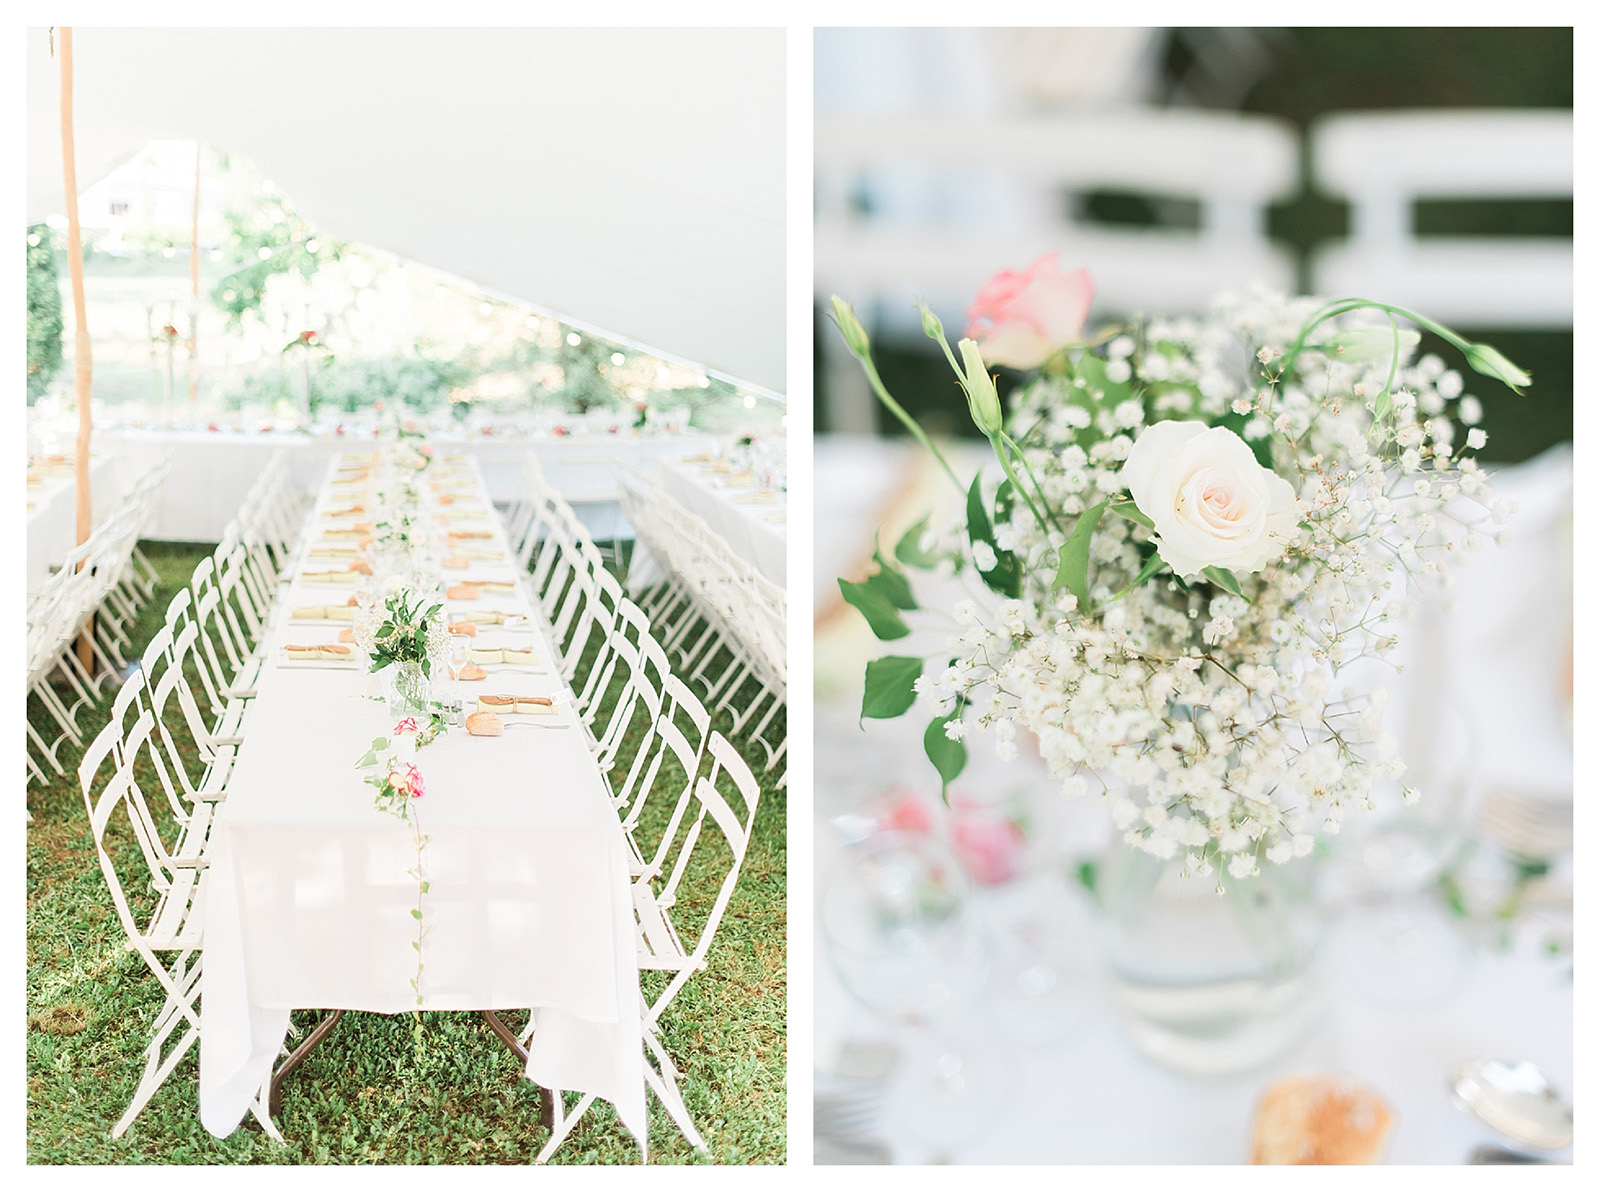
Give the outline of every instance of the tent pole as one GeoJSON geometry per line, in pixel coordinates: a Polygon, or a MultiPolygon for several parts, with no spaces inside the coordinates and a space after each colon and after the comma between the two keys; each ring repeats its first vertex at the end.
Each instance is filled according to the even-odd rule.
{"type": "Polygon", "coordinates": [[[201,144],[196,141],[196,152],[192,216],[191,269],[192,297],[190,316],[189,365],[189,399],[192,406],[197,400],[197,357],[199,294],[199,259],[198,240],[201,164],[201,144]]]}
{"type": "MultiPolygon", "coordinates": [[[[75,397],[79,414],[75,466],[76,500],[76,542],[81,546],[92,533],[92,505],[90,488],[91,396],[92,367],[90,338],[87,328],[83,271],[81,226],[79,220],[73,132],[73,75],[72,28],[63,26],[60,31],[60,105],[65,197],[68,222],[69,267],[74,308],[75,397]]],[[[92,617],[77,644],[78,659],[86,669],[91,665],[92,617]]]]}

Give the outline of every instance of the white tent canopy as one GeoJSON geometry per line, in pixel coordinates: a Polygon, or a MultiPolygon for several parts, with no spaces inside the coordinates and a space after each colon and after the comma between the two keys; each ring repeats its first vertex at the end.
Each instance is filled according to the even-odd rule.
{"type": "MultiPolygon", "coordinates": [[[[74,29],[76,163],[80,188],[88,188],[154,139],[192,139],[245,155],[276,182],[318,231],[381,249],[771,391],[784,390],[784,222],[785,46],[781,29],[74,29]]],[[[32,222],[63,210],[58,78],[44,29],[29,31],[28,217],[32,222]]]]}

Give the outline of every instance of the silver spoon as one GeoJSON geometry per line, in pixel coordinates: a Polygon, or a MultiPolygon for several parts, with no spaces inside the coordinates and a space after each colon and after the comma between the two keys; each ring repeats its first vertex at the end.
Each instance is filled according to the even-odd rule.
{"type": "Polygon", "coordinates": [[[1553,1088],[1541,1070],[1531,1062],[1478,1057],[1460,1063],[1451,1075],[1451,1089],[1459,1103],[1492,1129],[1526,1148],[1544,1151],[1561,1151],[1574,1143],[1572,1108],[1553,1088]]]}

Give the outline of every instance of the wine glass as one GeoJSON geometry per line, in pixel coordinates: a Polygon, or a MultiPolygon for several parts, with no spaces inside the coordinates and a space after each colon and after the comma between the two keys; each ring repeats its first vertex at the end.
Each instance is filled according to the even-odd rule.
{"type": "Polygon", "coordinates": [[[466,635],[451,633],[449,637],[448,658],[447,663],[451,681],[450,697],[452,702],[452,707],[456,714],[452,716],[452,723],[465,723],[465,698],[460,675],[470,658],[472,649],[472,639],[466,635]]]}
{"type": "Polygon", "coordinates": [[[896,1025],[907,1038],[907,1058],[889,1095],[908,1131],[944,1154],[975,1136],[1003,1111],[1013,1083],[1003,1053],[991,1048],[959,1048],[952,1038],[951,1020],[978,1002],[987,980],[989,946],[960,865],[939,840],[918,833],[875,831],[847,847],[844,861],[825,884],[818,915],[825,949],[842,986],[864,1006],[896,1025]]]}
{"type": "Polygon", "coordinates": [[[1338,877],[1349,901],[1333,932],[1327,952],[1344,982],[1363,1000],[1387,1005],[1416,1006],[1436,1001],[1456,985],[1469,958],[1468,939],[1436,894],[1439,880],[1466,843],[1482,792],[1476,761],[1475,735],[1464,712],[1446,699],[1434,700],[1412,728],[1406,783],[1422,793],[1414,803],[1393,783],[1374,791],[1374,809],[1365,816],[1346,817],[1338,877]]]}

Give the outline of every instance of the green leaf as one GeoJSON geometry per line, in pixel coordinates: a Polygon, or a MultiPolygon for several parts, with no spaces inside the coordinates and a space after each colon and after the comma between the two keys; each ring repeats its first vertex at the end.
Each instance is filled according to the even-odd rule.
{"type": "Polygon", "coordinates": [[[1089,603],[1087,572],[1092,535],[1108,506],[1109,501],[1102,501],[1080,514],[1072,532],[1059,552],[1058,570],[1052,585],[1053,591],[1066,587],[1077,599],[1080,610],[1086,610],[1089,603]]]}
{"type": "Polygon", "coordinates": [[[924,671],[922,658],[899,656],[886,656],[867,663],[861,718],[895,718],[905,713],[915,702],[916,696],[914,684],[924,671]]]}
{"type": "Polygon", "coordinates": [[[424,895],[430,890],[430,883],[425,881],[420,883],[419,888],[420,893],[424,895]]]}
{"type": "Polygon", "coordinates": [[[417,908],[412,908],[409,912],[414,919],[421,920],[423,916],[423,912],[417,908]]]}
{"type": "Polygon", "coordinates": [[[1013,552],[1000,550],[996,547],[991,523],[983,505],[980,475],[975,476],[968,494],[967,511],[967,524],[969,539],[975,543],[979,541],[986,542],[996,553],[996,566],[988,571],[979,570],[979,574],[989,588],[1013,599],[1021,595],[1022,565],[1013,552]]]}
{"type": "Polygon", "coordinates": [[[1081,885],[1092,895],[1097,894],[1098,870],[1097,863],[1093,860],[1084,860],[1077,866],[1077,877],[1081,885]]]}
{"type": "Polygon", "coordinates": [[[1132,582],[1131,587],[1138,587],[1154,576],[1165,564],[1158,551],[1152,551],[1151,555],[1145,562],[1141,569],[1132,582]]]}
{"type": "Polygon", "coordinates": [[[881,640],[892,640],[906,636],[910,633],[910,629],[900,616],[894,605],[879,587],[874,587],[871,581],[855,582],[839,578],[838,583],[844,600],[861,613],[876,636],[881,640]]]}
{"type": "Polygon", "coordinates": [[[949,716],[933,720],[924,734],[924,748],[926,754],[941,777],[941,798],[947,800],[948,785],[964,770],[967,758],[967,750],[962,742],[949,740],[945,734],[945,725],[954,720],[959,720],[962,715],[962,704],[959,700],[957,707],[949,716]]]}
{"type": "Polygon", "coordinates": [[[1131,394],[1131,381],[1118,382],[1110,381],[1106,374],[1106,361],[1086,351],[1078,360],[1076,368],[1077,376],[1086,382],[1091,399],[1097,393],[1101,395],[1095,402],[1099,408],[1110,408],[1129,398],[1131,394]]]}
{"type": "Polygon", "coordinates": [[[865,581],[882,593],[894,607],[903,610],[915,610],[919,608],[906,576],[885,559],[875,541],[873,560],[880,570],[865,581]]]}
{"type": "Polygon", "coordinates": [[[1155,528],[1152,520],[1137,508],[1136,504],[1130,500],[1121,502],[1114,502],[1108,505],[1109,510],[1125,518],[1150,529],[1155,528]]]}
{"type": "Polygon", "coordinates": [[[937,564],[937,557],[923,551],[920,546],[921,539],[928,529],[929,517],[925,516],[900,538],[893,550],[895,558],[905,565],[931,571],[937,564]]]}
{"type": "Polygon", "coordinates": [[[1244,596],[1238,581],[1230,570],[1216,566],[1205,567],[1203,573],[1212,583],[1228,592],[1249,602],[1244,596]]]}
{"type": "Polygon", "coordinates": [[[996,495],[994,509],[994,523],[1010,522],[1013,508],[1016,502],[1016,489],[1009,478],[1000,483],[996,495]]]}
{"type": "Polygon", "coordinates": [[[373,751],[381,752],[387,750],[389,744],[388,737],[380,736],[373,739],[371,747],[373,751]]]}

